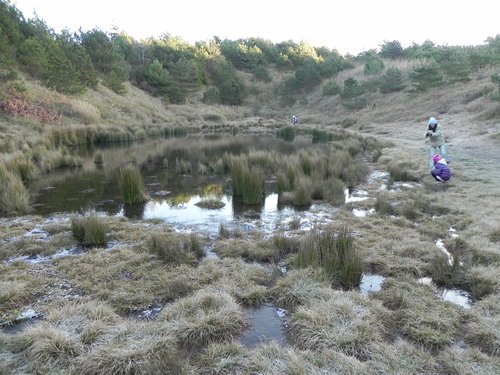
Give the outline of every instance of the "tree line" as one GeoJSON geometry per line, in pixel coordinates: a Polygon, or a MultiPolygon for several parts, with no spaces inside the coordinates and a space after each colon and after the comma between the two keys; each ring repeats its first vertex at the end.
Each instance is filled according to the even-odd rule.
{"type": "MultiPolygon", "coordinates": [[[[398,41],[385,41],[378,50],[370,50],[355,56],[342,56],[336,50],[290,41],[275,43],[259,38],[224,40],[214,37],[209,41],[190,44],[180,38],[166,34],[161,37],[138,41],[124,33],[107,33],[99,29],[74,32],[64,31],[57,33],[39,18],[25,19],[22,13],[8,1],[0,0],[0,74],[3,81],[13,78],[19,70],[38,80],[48,87],[67,94],[78,94],[89,88],[95,88],[99,81],[117,93],[124,92],[126,80],[155,96],[163,97],[171,103],[184,103],[189,92],[204,89],[203,100],[207,103],[218,103],[230,105],[241,105],[246,94],[244,84],[236,72],[242,70],[252,74],[257,81],[271,82],[270,68],[287,73],[287,78],[280,82],[278,94],[283,104],[291,104],[301,96],[323,83],[323,95],[340,95],[344,105],[359,109],[365,105],[363,94],[376,90],[386,93],[408,89],[408,81],[413,91],[422,91],[454,82],[468,81],[473,71],[500,63],[500,35],[490,38],[482,46],[458,47],[438,46],[429,41],[403,48],[398,41]],[[364,63],[364,73],[368,78],[364,83],[348,77],[341,88],[333,79],[340,71],[353,68],[355,63],[364,63]],[[388,60],[406,59],[426,61],[412,70],[406,80],[399,68],[386,68],[384,62],[388,60]]],[[[497,75],[492,77],[492,81],[500,85],[497,75]]]]}

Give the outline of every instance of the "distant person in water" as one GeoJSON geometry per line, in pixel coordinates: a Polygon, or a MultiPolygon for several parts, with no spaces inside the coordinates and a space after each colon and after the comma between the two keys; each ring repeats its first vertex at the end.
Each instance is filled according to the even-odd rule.
{"type": "Polygon", "coordinates": [[[291,122],[293,126],[294,125],[297,123],[297,118],[294,114],[291,118],[291,122]]]}
{"type": "Polygon", "coordinates": [[[445,146],[444,136],[442,127],[434,117],[430,117],[428,121],[428,126],[425,135],[425,137],[429,139],[430,144],[429,153],[429,168],[431,169],[434,167],[433,156],[434,155],[439,153],[448,163],[449,161],[445,146]]]}
{"type": "Polygon", "coordinates": [[[443,182],[444,182],[448,181],[451,177],[451,172],[449,168],[445,159],[439,154],[436,154],[432,156],[433,166],[430,172],[436,181],[443,182]]]}

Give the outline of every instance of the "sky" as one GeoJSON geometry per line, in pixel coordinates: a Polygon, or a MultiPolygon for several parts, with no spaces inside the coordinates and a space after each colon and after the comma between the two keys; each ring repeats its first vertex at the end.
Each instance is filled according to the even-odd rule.
{"type": "Polygon", "coordinates": [[[488,38],[500,34],[500,0],[415,0],[411,1],[399,0],[248,0],[143,0],[139,1],[113,0],[10,0],[28,18],[32,18],[35,13],[57,32],[65,28],[75,32],[80,28],[86,31],[97,27],[104,31],[110,31],[115,27],[138,40],[150,37],[158,37],[166,33],[180,37],[190,43],[209,40],[214,36],[224,39],[236,40],[241,38],[260,37],[276,43],[288,40],[307,42],[317,47],[325,46],[341,53],[356,55],[361,52],[379,48],[384,42],[398,40],[404,48],[414,43],[420,44],[429,39],[437,45],[481,45],[488,38]]]}

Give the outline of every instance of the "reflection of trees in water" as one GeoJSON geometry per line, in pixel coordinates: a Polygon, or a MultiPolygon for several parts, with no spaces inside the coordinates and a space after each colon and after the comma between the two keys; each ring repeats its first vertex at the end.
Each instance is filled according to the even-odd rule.
{"type": "Polygon", "coordinates": [[[127,218],[132,219],[142,219],[144,216],[144,214],[146,203],[139,203],[137,204],[124,204],[124,214],[127,218]]]}

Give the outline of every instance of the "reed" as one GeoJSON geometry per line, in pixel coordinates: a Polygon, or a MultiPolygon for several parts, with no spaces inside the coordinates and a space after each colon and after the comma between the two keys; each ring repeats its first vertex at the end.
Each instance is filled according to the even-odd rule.
{"type": "Polygon", "coordinates": [[[262,203],[264,198],[265,188],[265,177],[263,171],[258,167],[254,167],[252,168],[248,168],[243,171],[242,179],[241,184],[241,191],[244,203],[250,205],[258,205],[262,203]]]}
{"type": "Polygon", "coordinates": [[[148,197],[141,173],[139,169],[136,165],[129,164],[121,168],[120,173],[120,186],[122,193],[123,198],[125,203],[128,204],[142,203],[147,201],[148,197]]]}

